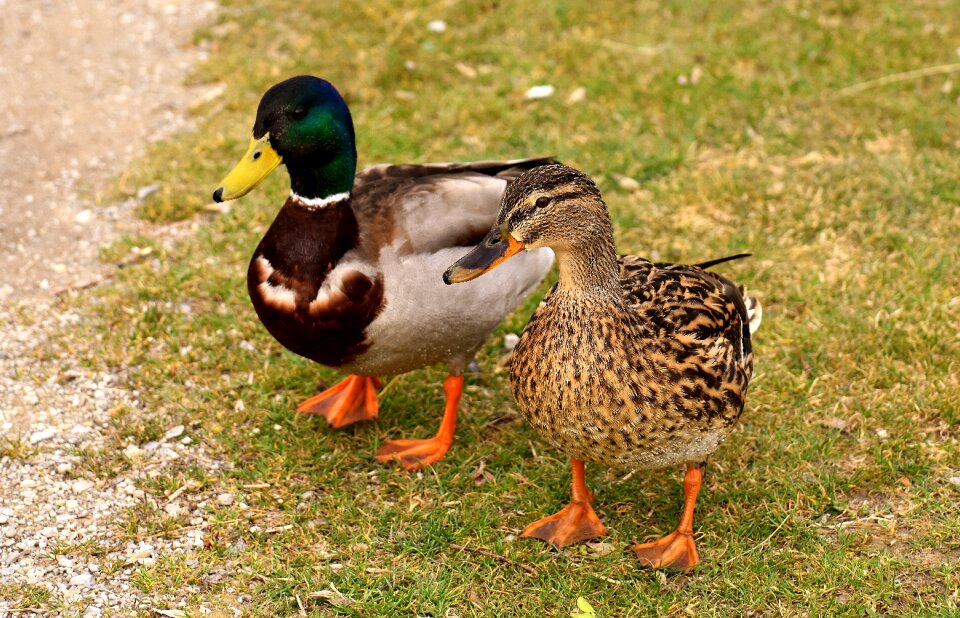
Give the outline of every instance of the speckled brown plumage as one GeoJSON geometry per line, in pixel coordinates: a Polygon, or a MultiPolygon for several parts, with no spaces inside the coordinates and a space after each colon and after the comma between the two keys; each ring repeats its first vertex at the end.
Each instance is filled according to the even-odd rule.
{"type": "Polygon", "coordinates": [[[510,377],[514,395],[525,416],[548,440],[573,458],[608,465],[648,468],[702,460],[714,450],[741,413],[752,366],[748,315],[738,289],[724,278],[694,266],[655,264],[634,256],[619,257],[619,294],[558,284],[539,307],[524,330],[514,354],[510,377]]]}
{"type": "Polygon", "coordinates": [[[639,470],[686,463],[684,512],[676,532],[658,541],[631,546],[643,566],[689,568],[699,560],[692,536],[693,510],[706,459],[725,438],[741,414],[752,369],[751,331],[759,325],[760,304],[724,277],[705,269],[729,258],[699,265],[656,264],[635,256],[616,256],[611,219],[597,187],[585,174],[561,165],[549,165],[527,172],[505,190],[497,225],[480,245],[444,273],[447,283],[462,283],[483,274],[524,249],[550,247],[555,251],[561,277],[527,324],[514,351],[510,374],[513,394],[523,414],[545,438],[571,458],[573,473],[572,501],[562,510],[526,526],[522,535],[542,539],[560,547],[604,534],[606,530],[592,509],[593,496],[585,484],[584,461],[639,470]]]}

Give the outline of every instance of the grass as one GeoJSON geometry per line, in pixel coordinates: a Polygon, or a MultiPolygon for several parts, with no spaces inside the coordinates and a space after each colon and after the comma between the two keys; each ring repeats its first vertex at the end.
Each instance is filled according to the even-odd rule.
{"type": "MultiPolygon", "coordinates": [[[[232,491],[250,508],[218,507],[194,563],[172,555],[140,569],[135,582],[146,595],[197,584],[205,591],[187,599],[227,607],[246,594],[248,615],[432,615],[567,615],[583,595],[602,616],[677,615],[956,615],[960,601],[960,495],[947,479],[960,475],[960,292],[959,71],[844,89],[890,75],[958,62],[957,2],[610,2],[424,2],[248,3],[226,0],[216,22],[196,35],[212,52],[190,79],[196,85],[226,84],[222,95],[197,107],[198,131],[156,146],[117,182],[116,195],[159,183],[141,211],[148,220],[203,219],[197,235],[169,254],[159,249],[123,269],[115,283],[84,298],[103,339],[88,361],[133,367],[129,385],[144,394],[150,413],[117,412],[118,437],[143,442],[178,421],[234,467],[214,477],[190,470],[146,489],[160,495],[190,478],[212,491],[232,491]],[[480,373],[469,377],[455,446],[444,462],[417,476],[375,463],[370,456],[387,436],[429,436],[440,418],[442,371],[430,369],[402,376],[382,401],[379,422],[335,433],[316,419],[292,414],[294,404],[338,376],[282,350],[259,325],[247,300],[243,277],[249,255],[284,197],[282,172],[221,215],[203,211],[210,192],[243,151],[259,96],[272,83],[301,72],[322,75],[342,88],[355,116],[361,163],[499,158],[549,153],[594,175],[609,201],[621,251],[691,262],[749,250],[755,257],[722,268],[761,297],[766,315],[755,340],[757,371],[741,426],[713,459],[698,505],[697,530],[702,564],[689,576],[640,571],[622,547],[672,530],[680,511],[680,471],[633,474],[587,468],[613,551],[580,545],[560,552],[512,536],[526,523],[565,504],[569,479],[566,465],[514,412],[504,371],[496,366],[503,332],[519,332],[538,299],[532,299],[500,328],[479,356],[480,373]],[[557,88],[548,100],[525,101],[525,89],[546,82],[557,88]],[[446,20],[445,33],[426,29],[433,19],[446,20]],[[507,556],[507,563],[453,545],[507,556]],[[567,101],[582,86],[585,99],[567,101]]],[[[131,535],[178,535],[185,522],[146,507],[127,515],[131,535]]],[[[117,452],[90,454],[96,469],[125,465],[117,452]]],[[[144,242],[130,237],[104,256],[119,261],[144,242]]]]}

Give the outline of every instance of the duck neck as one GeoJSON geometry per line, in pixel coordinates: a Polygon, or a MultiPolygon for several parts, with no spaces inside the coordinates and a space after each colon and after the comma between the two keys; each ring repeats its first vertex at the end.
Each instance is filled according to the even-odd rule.
{"type": "Polygon", "coordinates": [[[287,165],[291,183],[291,190],[294,195],[309,200],[318,200],[349,193],[352,189],[356,172],[357,158],[355,146],[351,143],[350,147],[346,147],[332,156],[326,154],[313,156],[303,160],[289,161],[287,165]]]}
{"type": "Polygon", "coordinates": [[[565,247],[554,247],[560,272],[560,287],[570,292],[594,295],[611,295],[619,297],[620,293],[619,264],[618,265],[612,227],[609,218],[604,217],[583,231],[577,242],[565,247]]]}

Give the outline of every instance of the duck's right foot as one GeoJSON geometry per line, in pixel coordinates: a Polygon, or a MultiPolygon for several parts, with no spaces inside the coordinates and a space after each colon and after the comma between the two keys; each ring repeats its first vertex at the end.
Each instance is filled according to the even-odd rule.
{"type": "Polygon", "coordinates": [[[570,503],[559,512],[532,523],[523,530],[521,536],[541,539],[560,548],[577,542],[584,541],[599,537],[606,533],[606,529],[600,522],[589,502],[583,501],[576,501],[570,503]]]}

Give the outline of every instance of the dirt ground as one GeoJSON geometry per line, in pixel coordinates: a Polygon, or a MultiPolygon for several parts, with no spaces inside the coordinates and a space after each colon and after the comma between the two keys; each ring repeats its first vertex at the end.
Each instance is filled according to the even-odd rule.
{"type": "Polygon", "coordinates": [[[190,126],[182,111],[195,95],[181,85],[186,70],[203,52],[186,44],[196,24],[211,12],[215,4],[180,0],[122,0],[114,3],[91,0],[0,0],[0,38],[4,43],[0,67],[0,203],[0,298],[17,299],[41,296],[98,279],[105,271],[97,259],[100,247],[124,231],[136,227],[130,204],[101,207],[91,202],[104,181],[117,172],[149,142],[190,126]]]}
{"type": "MultiPolygon", "coordinates": [[[[97,259],[101,249],[126,232],[144,232],[144,225],[135,218],[136,197],[119,204],[97,204],[103,186],[152,141],[191,127],[185,109],[203,93],[182,86],[190,65],[203,57],[203,50],[190,45],[191,33],[216,10],[216,3],[184,0],[0,0],[0,161],[0,612],[40,610],[49,615],[123,615],[135,608],[148,608],[163,600],[139,598],[127,568],[104,576],[96,559],[52,554],[52,545],[93,542],[136,567],[168,548],[146,544],[121,545],[113,538],[119,510],[143,498],[136,488],[137,470],[108,481],[84,472],[78,452],[102,446],[109,426],[109,414],[117,405],[138,406],[137,393],[123,389],[123,376],[101,368],[63,367],[63,361],[40,360],[34,352],[53,333],[70,333],[82,316],[50,302],[58,294],[109,278],[109,267],[97,259]],[[23,607],[20,600],[4,597],[34,587],[49,591],[48,607],[23,607]]],[[[202,449],[178,437],[184,428],[173,427],[161,441],[130,455],[163,462],[203,457],[202,449]]],[[[163,229],[151,228],[149,234],[163,234],[163,229]]]]}

